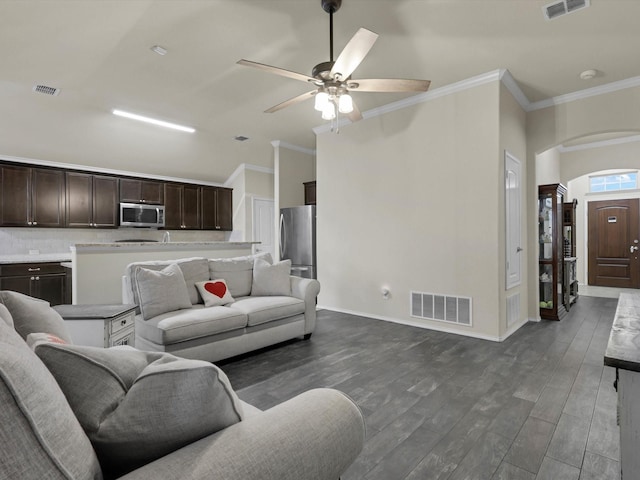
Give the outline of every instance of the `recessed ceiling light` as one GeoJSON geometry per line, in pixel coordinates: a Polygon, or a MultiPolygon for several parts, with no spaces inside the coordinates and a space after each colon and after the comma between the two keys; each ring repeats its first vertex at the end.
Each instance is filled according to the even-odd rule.
{"type": "Polygon", "coordinates": [[[149,48],[156,53],[163,56],[167,54],[168,52],[169,51],[165,48],[159,45],[155,45],[149,48]]]}
{"type": "Polygon", "coordinates": [[[592,79],[597,76],[598,72],[598,71],[594,69],[590,69],[584,71],[580,73],[580,78],[584,80],[588,80],[592,79]]]}
{"type": "Polygon", "coordinates": [[[144,122],[177,130],[186,132],[191,133],[196,132],[194,128],[168,122],[148,117],[143,116],[120,110],[115,109],[111,112],[115,115],[144,122]]]}

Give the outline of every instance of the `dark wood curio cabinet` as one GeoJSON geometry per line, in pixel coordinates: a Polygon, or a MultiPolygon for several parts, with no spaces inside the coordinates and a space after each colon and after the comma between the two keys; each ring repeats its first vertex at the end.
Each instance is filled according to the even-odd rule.
{"type": "Polygon", "coordinates": [[[563,236],[563,218],[564,198],[567,189],[561,184],[552,184],[538,186],[538,228],[539,250],[539,302],[541,319],[560,320],[568,313],[565,307],[564,245],[563,236]]]}

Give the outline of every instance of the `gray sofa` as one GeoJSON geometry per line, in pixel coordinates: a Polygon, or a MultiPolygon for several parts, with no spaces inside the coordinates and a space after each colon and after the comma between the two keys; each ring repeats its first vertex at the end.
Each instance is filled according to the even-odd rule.
{"type": "Polygon", "coordinates": [[[209,362],[182,359],[166,353],[140,351],[130,347],[102,348],[72,345],[63,320],[47,303],[14,292],[0,291],[0,480],[84,479],[120,478],[125,479],[336,480],[361,452],[365,434],[362,414],[356,405],[342,393],[331,389],[310,390],[263,412],[239,400],[223,372],[209,362]]]}
{"type": "Polygon", "coordinates": [[[127,265],[123,279],[123,303],[134,304],[139,307],[135,322],[135,346],[143,350],[167,352],[186,358],[200,359],[213,362],[299,337],[309,338],[314,331],[316,319],[316,301],[320,288],[319,281],[291,276],[289,260],[273,264],[269,253],[249,256],[217,259],[198,257],[170,260],[137,262],[127,265]],[[232,300],[213,306],[206,306],[202,282],[222,280],[232,300]],[[181,278],[166,280],[173,275],[181,278]]]}

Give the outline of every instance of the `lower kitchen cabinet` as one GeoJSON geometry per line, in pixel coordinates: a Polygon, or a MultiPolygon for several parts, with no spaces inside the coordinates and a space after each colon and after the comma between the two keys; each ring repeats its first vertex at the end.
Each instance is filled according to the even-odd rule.
{"type": "Polygon", "coordinates": [[[57,305],[65,303],[67,282],[66,275],[66,269],[57,262],[53,263],[25,263],[0,265],[0,290],[11,290],[48,301],[52,305],[57,305]]]}

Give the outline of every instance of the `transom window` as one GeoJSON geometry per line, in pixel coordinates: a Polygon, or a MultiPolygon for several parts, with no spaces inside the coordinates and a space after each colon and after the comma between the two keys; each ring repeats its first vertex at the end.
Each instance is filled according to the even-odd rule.
{"type": "Polygon", "coordinates": [[[590,177],[590,192],[610,192],[615,191],[637,189],[637,172],[626,172],[626,173],[603,175],[590,177]]]}

